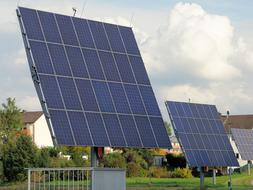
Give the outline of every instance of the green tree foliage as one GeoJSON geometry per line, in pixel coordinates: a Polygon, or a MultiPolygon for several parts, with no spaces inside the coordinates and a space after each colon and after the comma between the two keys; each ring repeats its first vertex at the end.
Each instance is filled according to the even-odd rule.
{"type": "Polygon", "coordinates": [[[21,135],[17,137],[15,142],[10,142],[5,146],[3,159],[4,173],[8,181],[24,180],[26,176],[26,172],[25,168],[34,167],[36,164],[36,153],[37,149],[34,145],[32,141],[31,137],[25,135],[21,135]]]}
{"type": "Polygon", "coordinates": [[[101,161],[101,165],[105,167],[114,168],[126,168],[126,164],[125,159],[121,153],[117,152],[113,153],[104,155],[103,159],[101,161]]]}
{"type": "Polygon", "coordinates": [[[13,98],[7,98],[7,102],[2,104],[2,108],[0,110],[0,133],[1,137],[5,140],[7,140],[9,139],[11,135],[13,135],[22,128],[21,113],[21,109],[19,109],[16,105],[15,99],[13,98]]]}
{"type": "Polygon", "coordinates": [[[36,166],[41,168],[45,167],[49,167],[50,165],[50,148],[44,147],[46,148],[43,148],[39,149],[37,155],[36,166]]]}
{"type": "Polygon", "coordinates": [[[171,136],[172,135],[172,131],[171,124],[169,122],[165,121],[164,120],[164,124],[168,135],[171,136]]]}
{"type": "Polygon", "coordinates": [[[183,154],[176,155],[174,154],[167,154],[166,157],[169,169],[170,168],[185,168],[186,166],[186,160],[183,154]]]}

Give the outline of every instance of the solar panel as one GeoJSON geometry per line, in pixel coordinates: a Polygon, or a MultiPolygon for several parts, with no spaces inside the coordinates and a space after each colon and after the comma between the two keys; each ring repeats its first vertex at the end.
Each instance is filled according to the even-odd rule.
{"type": "Polygon", "coordinates": [[[225,132],[224,127],[219,114],[215,106],[211,105],[200,104],[168,101],[167,100],[166,105],[175,133],[178,138],[182,148],[185,154],[188,164],[192,167],[199,167],[208,166],[212,167],[229,166],[238,166],[238,162],[236,158],[226,133],[225,132]]]}
{"type": "Polygon", "coordinates": [[[253,130],[251,129],[243,129],[231,128],[232,135],[236,145],[240,154],[242,159],[245,160],[253,160],[253,130]]]}
{"type": "Polygon", "coordinates": [[[29,63],[34,83],[50,128],[55,143],[65,145],[100,146],[123,147],[148,147],[152,148],[161,147],[170,148],[171,146],[153,91],[132,30],[132,28],[83,19],[19,7],[17,11],[29,63]]]}

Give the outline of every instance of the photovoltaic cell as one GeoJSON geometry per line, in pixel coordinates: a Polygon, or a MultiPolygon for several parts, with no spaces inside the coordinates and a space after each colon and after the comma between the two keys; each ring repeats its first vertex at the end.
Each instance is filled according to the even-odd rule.
{"type": "Polygon", "coordinates": [[[47,119],[56,144],[90,146],[99,147],[103,146],[122,147],[157,148],[159,147],[170,148],[171,146],[159,109],[142,60],[131,28],[89,20],[19,7],[17,12],[25,44],[30,67],[38,95],[41,101],[43,110],[47,115],[47,119]]]}
{"type": "Polygon", "coordinates": [[[36,64],[36,68],[38,73],[45,73],[52,74],[54,73],[53,69],[49,55],[47,47],[45,43],[38,42],[34,41],[30,41],[30,44],[34,60],[35,64],[36,64]]]}
{"type": "Polygon", "coordinates": [[[75,18],[72,18],[77,35],[81,46],[84,47],[93,48],[95,47],[94,44],[91,32],[90,31],[87,20],[86,19],[82,19],[74,17],[75,18]]]}
{"type": "Polygon", "coordinates": [[[43,32],[47,42],[62,43],[60,35],[55,18],[54,14],[40,11],[38,11],[39,18],[42,28],[43,32]]]}
{"type": "Polygon", "coordinates": [[[79,45],[77,39],[73,26],[72,22],[71,17],[67,16],[59,15],[56,14],[56,18],[60,31],[64,44],[73,45],[78,46],[79,45]]]}
{"type": "Polygon", "coordinates": [[[245,129],[231,128],[231,132],[236,145],[240,154],[242,159],[245,160],[253,160],[253,130],[251,129],[245,129]]]}
{"type": "Polygon", "coordinates": [[[221,119],[215,106],[211,105],[189,103],[168,101],[167,100],[166,105],[168,110],[172,125],[178,138],[184,152],[186,156],[188,164],[192,167],[213,166],[213,167],[222,166],[238,166],[238,163],[226,133],[225,132],[221,119]]]}

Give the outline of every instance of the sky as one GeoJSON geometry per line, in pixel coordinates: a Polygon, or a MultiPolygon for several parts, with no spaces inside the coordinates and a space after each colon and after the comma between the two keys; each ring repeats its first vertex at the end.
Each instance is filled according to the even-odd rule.
{"type": "Polygon", "coordinates": [[[253,114],[253,90],[252,86],[253,76],[253,14],[252,10],[253,0],[195,0],[189,1],[165,0],[60,0],[0,0],[0,102],[5,102],[6,98],[11,97],[15,98],[19,107],[27,111],[42,110],[31,78],[15,10],[18,5],[48,11],[69,15],[73,15],[72,7],[78,8],[76,16],[124,25],[133,27],[134,32],[162,114],[167,121],[168,117],[164,102],[167,100],[186,101],[201,103],[215,104],[220,112],[225,114],[228,109],[231,114],[253,114]]]}

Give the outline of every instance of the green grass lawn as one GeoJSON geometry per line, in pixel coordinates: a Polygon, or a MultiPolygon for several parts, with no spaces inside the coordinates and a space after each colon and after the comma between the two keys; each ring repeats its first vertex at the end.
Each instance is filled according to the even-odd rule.
{"type": "MultiPolygon", "coordinates": [[[[187,178],[189,179],[170,178],[127,178],[126,182],[127,184],[127,190],[195,190],[199,189],[199,178],[187,178]]],[[[245,173],[241,174],[234,174],[232,177],[233,190],[253,190],[253,186],[250,181],[253,181],[253,175],[249,176],[245,173]]],[[[206,177],[205,179],[205,183],[206,189],[211,190],[226,190],[228,189],[227,184],[229,180],[229,176],[220,176],[222,177],[217,177],[217,185],[213,185],[212,182],[212,178],[210,177],[206,177]]],[[[19,190],[23,189],[26,190],[27,186],[26,182],[22,183],[15,183],[0,185],[0,190],[15,190],[15,189],[19,190]]],[[[60,188],[63,189],[65,188],[60,188]]]]}
{"type": "MultiPolygon", "coordinates": [[[[199,189],[199,178],[190,178],[186,179],[172,178],[166,178],[162,179],[154,178],[148,179],[150,178],[128,178],[127,181],[127,190],[140,190],[164,190],[177,189],[194,190],[199,189]]],[[[249,190],[253,190],[253,186],[250,181],[253,181],[253,175],[249,176],[247,174],[243,173],[244,174],[235,174],[232,176],[232,180],[233,190],[242,190],[240,189],[249,190]]],[[[220,176],[222,177],[217,177],[217,184],[215,185],[212,184],[212,178],[210,177],[206,177],[205,180],[205,185],[206,189],[211,190],[217,189],[219,190],[228,189],[228,186],[229,176],[220,176]]]]}

